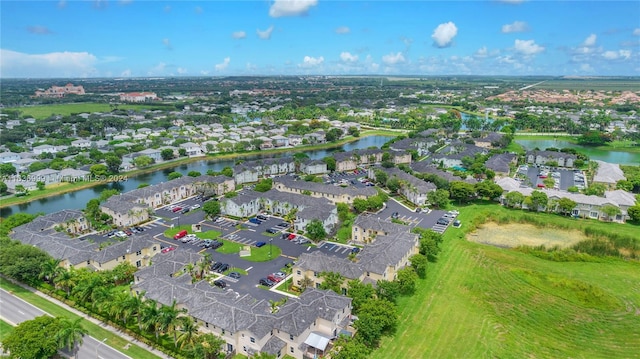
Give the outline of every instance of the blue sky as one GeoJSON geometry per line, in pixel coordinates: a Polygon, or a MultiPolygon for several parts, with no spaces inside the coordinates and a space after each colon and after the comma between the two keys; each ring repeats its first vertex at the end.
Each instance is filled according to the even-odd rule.
{"type": "Polygon", "coordinates": [[[640,1],[537,1],[509,0],[497,1],[343,1],[311,0],[233,1],[150,1],[146,0],[94,1],[4,1],[0,1],[0,77],[5,78],[218,76],[237,75],[346,75],[371,74],[406,75],[560,75],[577,76],[610,75],[640,76],[640,1]]]}

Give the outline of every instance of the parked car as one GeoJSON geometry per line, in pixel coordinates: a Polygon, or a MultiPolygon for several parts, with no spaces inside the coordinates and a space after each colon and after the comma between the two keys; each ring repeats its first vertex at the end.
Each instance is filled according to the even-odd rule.
{"type": "Polygon", "coordinates": [[[234,279],[240,279],[241,276],[239,272],[230,272],[227,276],[234,279]]]}
{"type": "Polygon", "coordinates": [[[201,205],[200,204],[196,204],[192,206],[191,209],[193,210],[201,208],[201,205]]]}
{"type": "Polygon", "coordinates": [[[259,284],[264,286],[271,287],[276,283],[266,278],[263,278],[259,280],[259,284]]]}
{"type": "Polygon", "coordinates": [[[168,253],[176,249],[176,247],[170,246],[168,247],[167,247],[161,250],[161,253],[168,253]]]}
{"type": "Polygon", "coordinates": [[[175,208],[171,209],[173,213],[174,212],[175,213],[182,210],[182,207],[174,207],[175,208]]]}
{"type": "Polygon", "coordinates": [[[285,273],[281,272],[276,272],[272,274],[277,278],[280,278],[281,280],[285,279],[287,275],[285,273]]]}
{"type": "Polygon", "coordinates": [[[296,237],[296,235],[292,233],[288,235],[287,239],[290,240],[294,240],[296,237]]]}
{"type": "Polygon", "coordinates": [[[214,271],[218,270],[224,263],[220,262],[214,262],[211,266],[211,270],[214,271]]]}
{"type": "Polygon", "coordinates": [[[183,230],[174,235],[174,239],[176,240],[180,239],[184,237],[188,234],[187,230],[183,230]]]}
{"type": "Polygon", "coordinates": [[[461,226],[461,222],[460,220],[456,220],[453,222],[453,226],[457,228],[461,226]]]}
{"type": "Polygon", "coordinates": [[[266,277],[266,278],[271,281],[275,283],[277,283],[281,281],[283,279],[279,278],[278,278],[272,274],[271,274],[266,277]]]}
{"type": "Polygon", "coordinates": [[[223,280],[219,279],[213,282],[215,286],[220,288],[223,289],[227,287],[227,283],[223,280]]]}
{"type": "Polygon", "coordinates": [[[303,244],[311,242],[309,240],[309,239],[302,237],[298,237],[294,242],[298,244],[303,244]]]}
{"type": "Polygon", "coordinates": [[[266,232],[271,234],[275,234],[279,231],[278,230],[274,228],[270,228],[266,230],[266,232]]]}
{"type": "Polygon", "coordinates": [[[249,221],[251,223],[259,225],[262,223],[260,220],[254,217],[255,218],[250,218],[249,221]]]}
{"type": "Polygon", "coordinates": [[[206,248],[217,249],[223,246],[223,242],[215,241],[211,241],[206,248]]]}
{"type": "Polygon", "coordinates": [[[449,224],[449,220],[445,218],[442,218],[438,219],[436,223],[440,225],[447,225],[449,224]]]}
{"type": "Polygon", "coordinates": [[[360,248],[359,247],[355,247],[351,249],[351,253],[354,254],[356,254],[360,252],[360,248]]]}
{"type": "Polygon", "coordinates": [[[258,241],[260,242],[255,243],[255,246],[259,248],[267,244],[265,243],[267,242],[262,241],[258,241]]]}
{"type": "Polygon", "coordinates": [[[222,273],[228,270],[231,267],[228,264],[224,263],[216,270],[218,273],[222,273]]]}
{"type": "Polygon", "coordinates": [[[269,218],[264,215],[257,215],[256,218],[260,219],[258,220],[263,220],[263,221],[268,219],[269,218]]]}
{"type": "Polygon", "coordinates": [[[399,213],[397,212],[393,212],[391,216],[394,220],[395,219],[399,218],[399,213]]]}

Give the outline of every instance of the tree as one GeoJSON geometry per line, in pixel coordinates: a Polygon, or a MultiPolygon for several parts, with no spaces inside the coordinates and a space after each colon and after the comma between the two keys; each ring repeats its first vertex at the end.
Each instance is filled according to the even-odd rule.
{"type": "Polygon", "coordinates": [[[180,178],[183,176],[180,172],[174,171],[170,173],[169,172],[168,177],[167,175],[168,180],[172,180],[180,178]]]}
{"type": "Polygon", "coordinates": [[[419,243],[419,253],[425,257],[430,262],[436,262],[438,254],[439,254],[440,250],[438,243],[433,236],[421,236],[419,243]]]}
{"type": "Polygon", "coordinates": [[[157,305],[156,301],[151,299],[144,301],[144,305],[142,308],[142,326],[148,331],[152,331],[155,335],[157,341],[159,340],[159,336],[161,324],[160,319],[160,310],[157,305]]]}
{"type": "Polygon", "coordinates": [[[217,216],[221,213],[221,209],[220,204],[218,201],[206,201],[202,207],[202,210],[211,218],[217,216]]]}
{"type": "Polygon", "coordinates": [[[358,320],[354,323],[354,327],[356,328],[364,343],[369,346],[374,347],[378,344],[379,339],[385,334],[390,334],[395,330],[397,323],[397,313],[395,305],[390,301],[382,299],[370,299],[363,304],[358,313],[358,320]]]}
{"type": "Polygon", "coordinates": [[[195,177],[193,178],[201,176],[201,172],[197,171],[189,171],[187,175],[190,177],[195,177]]]}
{"type": "Polygon", "coordinates": [[[319,276],[325,280],[320,284],[320,288],[326,290],[331,290],[338,294],[342,294],[342,285],[344,281],[344,277],[340,273],[334,272],[321,272],[319,276]]]}
{"type": "Polygon", "coordinates": [[[60,266],[61,260],[59,259],[50,258],[43,263],[40,274],[39,275],[39,279],[43,279],[50,283],[54,283],[56,277],[66,270],[60,266]]]}
{"type": "Polygon", "coordinates": [[[46,185],[44,181],[37,181],[36,186],[38,190],[44,190],[46,185]]]}
{"type": "Polygon", "coordinates": [[[174,346],[178,347],[176,326],[180,323],[179,315],[187,310],[177,309],[177,303],[175,298],[170,306],[164,305],[159,310],[160,317],[158,318],[160,331],[161,330],[167,334],[172,333],[174,340],[174,346]]]}
{"type": "Polygon", "coordinates": [[[16,242],[4,245],[0,251],[0,273],[24,283],[33,284],[37,282],[41,272],[44,263],[51,258],[51,257],[39,248],[29,245],[24,245],[16,242]]]}
{"type": "Polygon", "coordinates": [[[621,190],[627,191],[628,192],[632,192],[634,188],[634,184],[632,181],[626,180],[619,180],[616,184],[616,189],[621,190]]]}
{"type": "Polygon", "coordinates": [[[201,359],[217,359],[225,355],[222,355],[223,351],[223,347],[226,343],[224,340],[210,333],[206,333],[197,337],[197,342],[192,350],[188,352],[188,358],[201,359]]]}
{"type": "Polygon", "coordinates": [[[414,254],[416,255],[412,255],[409,259],[411,263],[411,266],[415,271],[419,278],[425,279],[426,275],[428,262],[427,257],[421,254],[414,254]]]}
{"type": "Polygon", "coordinates": [[[225,166],[220,172],[220,174],[225,176],[228,177],[233,177],[233,169],[231,167],[227,166],[225,166]]]}
{"type": "Polygon", "coordinates": [[[470,200],[475,194],[475,189],[473,185],[465,182],[459,181],[454,181],[450,183],[449,191],[451,198],[457,200],[460,202],[466,202],[470,200]]]}
{"type": "Polygon", "coordinates": [[[106,202],[112,196],[120,194],[120,191],[116,189],[107,189],[109,190],[105,190],[100,193],[99,201],[102,203],[106,202]]]}
{"type": "Polygon", "coordinates": [[[107,166],[108,171],[111,173],[119,173],[121,164],[122,164],[122,159],[118,156],[114,154],[109,154],[105,156],[105,162],[107,166]]]}
{"type": "Polygon", "coordinates": [[[31,359],[41,359],[53,357],[57,353],[59,346],[55,334],[59,332],[62,327],[59,319],[51,317],[47,315],[43,315],[30,320],[25,321],[16,326],[13,330],[2,342],[3,349],[7,352],[10,352],[12,358],[31,359]]]}
{"type": "Polygon", "coordinates": [[[8,187],[6,183],[2,181],[0,181],[0,195],[3,195],[7,194],[8,190],[8,187]]]}
{"type": "Polygon", "coordinates": [[[574,185],[567,188],[567,190],[568,192],[573,193],[578,193],[580,191],[578,187],[574,185]]]}
{"type": "Polygon", "coordinates": [[[357,127],[353,126],[348,128],[348,134],[354,137],[358,137],[360,136],[360,132],[357,127]]]}
{"type": "Polygon", "coordinates": [[[24,185],[19,184],[15,186],[15,192],[18,193],[28,193],[28,191],[24,186],[24,185]]]}
{"type": "Polygon", "coordinates": [[[418,276],[413,267],[405,267],[397,270],[397,278],[394,280],[398,282],[399,293],[406,295],[414,294],[418,276]]]}
{"type": "Polygon", "coordinates": [[[515,191],[514,191],[507,193],[505,196],[505,200],[508,207],[512,207],[512,208],[521,206],[525,198],[524,195],[519,192],[515,191]]]}
{"type": "Polygon", "coordinates": [[[151,165],[155,162],[151,157],[144,155],[142,156],[137,157],[133,160],[133,164],[138,168],[143,168],[147,167],[151,165]]]}
{"type": "Polygon", "coordinates": [[[533,211],[538,211],[541,209],[545,209],[548,204],[548,196],[543,192],[539,191],[535,190],[537,191],[533,191],[530,197],[528,197],[530,200],[530,204],[529,209],[533,211]]]}
{"type": "Polygon", "coordinates": [[[47,164],[43,162],[35,162],[29,165],[29,172],[35,172],[47,168],[47,164]]]}
{"type": "Polygon", "coordinates": [[[553,178],[549,177],[546,178],[542,180],[544,181],[542,181],[546,188],[554,188],[555,184],[555,180],[553,178]]]}
{"type": "Polygon", "coordinates": [[[189,349],[193,349],[197,341],[198,326],[190,316],[184,316],[180,317],[179,316],[180,322],[178,338],[178,348],[182,350],[186,347],[189,349]]]}
{"type": "Polygon", "coordinates": [[[108,168],[106,165],[102,164],[95,164],[97,165],[92,165],[90,168],[90,172],[93,177],[96,178],[105,178],[108,173],[108,168]]]}
{"type": "Polygon", "coordinates": [[[309,222],[305,228],[307,235],[312,241],[316,242],[321,240],[325,238],[327,234],[325,230],[322,222],[318,219],[314,219],[309,222]]]}
{"type": "Polygon", "coordinates": [[[335,171],[336,169],[336,161],[334,157],[328,156],[323,159],[323,160],[327,165],[327,170],[331,171],[335,171]]]}
{"type": "Polygon", "coordinates": [[[628,208],[627,212],[629,216],[632,220],[637,222],[640,221],[640,204],[635,204],[637,205],[628,208]]]}
{"type": "Polygon", "coordinates": [[[399,289],[399,284],[395,281],[379,280],[376,284],[376,295],[378,299],[386,300],[395,303],[399,294],[400,294],[399,289]]]}
{"type": "Polygon", "coordinates": [[[17,173],[17,171],[13,164],[9,163],[2,163],[4,164],[0,164],[0,176],[9,176],[16,175],[17,173]]]}
{"type": "Polygon", "coordinates": [[[617,215],[621,214],[621,211],[619,207],[612,205],[608,204],[600,208],[603,214],[604,213],[610,221],[613,221],[617,215]]]}
{"type": "Polygon", "coordinates": [[[431,191],[427,193],[427,199],[429,203],[437,208],[445,208],[449,206],[450,202],[450,196],[449,191],[442,189],[436,189],[435,191],[431,191]]]}
{"type": "Polygon", "coordinates": [[[381,185],[385,185],[386,184],[388,180],[388,176],[387,173],[381,170],[376,169],[374,172],[375,182],[381,185]]]}
{"type": "Polygon", "coordinates": [[[266,192],[270,190],[272,188],[273,184],[273,180],[271,178],[267,178],[260,181],[255,185],[254,190],[258,192],[266,192]]]}
{"type": "Polygon", "coordinates": [[[388,179],[385,185],[389,189],[390,193],[396,193],[400,190],[401,186],[401,184],[399,179],[395,177],[393,177],[388,179]]]}
{"type": "Polygon", "coordinates": [[[184,148],[179,148],[178,151],[179,156],[182,157],[186,157],[187,155],[187,150],[184,148]]]}
{"type": "Polygon", "coordinates": [[[368,201],[365,199],[359,198],[355,198],[353,201],[353,206],[354,210],[358,213],[361,213],[367,210],[368,206],[368,201]]]}
{"type": "Polygon", "coordinates": [[[166,161],[174,158],[174,152],[173,150],[169,148],[166,148],[162,150],[160,154],[162,159],[166,161]]]}
{"type": "Polygon", "coordinates": [[[348,281],[347,286],[347,296],[352,299],[353,312],[357,312],[362,304],[366,301],[374,297],[375,291],[371,283],[363,283],[356,279],[348,281]]]}
{"type": "Polygon", "coordinates": [[[576,207],[577,203],[569,198],[564,197],[560,199],[559,199],[557,205],[558,203],[558,208],[562,214],[570,214],[575,207],[576,207]]]}
{"type": "Polygon", "coordinates": [[[593,183],[583,192],[587,195],[593,195],[601,197],[603,197],[606,190],[606,186],[600,183],[593,183]]]}
{"type": "Polygon", "coordinates": [[[338,140],[343,134],[342,130],[338,128],[332,128],[326,132],[325,135],[325,140],[328,142],[334,142],[338,140]]]}
{"type": "Polygon", "coordinates": [[[79,349],[83,342],[83,338],[88,332],[82,325],[81,323],[83,319],[81,317],[74,320],[66,319],[61,320],[61,326],[60,330],[56,332],[55,337],[59,344],[60,348],[66,347],[71,352],[71,356],[75,357],[79,349]]]}

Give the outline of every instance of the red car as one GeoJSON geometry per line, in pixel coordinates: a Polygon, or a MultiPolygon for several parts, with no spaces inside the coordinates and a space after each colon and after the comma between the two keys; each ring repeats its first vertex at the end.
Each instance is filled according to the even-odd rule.
{"type": "Polygon", "coordinates": [[[282,279],[277,277],[272,274],[271,274],[266,277],[269,281],[276,282],[276,283],[281,281],[282,279]]]}
{"type": "Polygon", "coordinates": [[[173,212],[175,213],[182,210],[182,207],[176,207],[172,209],[172,213],[173,212]]]}
{"type": "Polygon", "coordinates": [[[294,234],[289,234],[288,238],[286,239],[290,240],[294,240],[296,237],[296,235],[294,234]]]}
{"type": "Polygon", "coordinates": [[[169,247],[163,248],[161,251],[161,253],[168,253],[176,249],[176,247],[171,246],[169,247]]]}

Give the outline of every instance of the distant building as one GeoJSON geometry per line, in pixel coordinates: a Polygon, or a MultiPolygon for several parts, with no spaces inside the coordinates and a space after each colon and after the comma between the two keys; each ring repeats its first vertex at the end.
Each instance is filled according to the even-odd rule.
{"type": "Polygon", "coordinates": [[[68,94],[79,95],[84,95],[85,93],[84,87],[80,85],[76,86],[70,83],[69,83],[64,86],[53,86],[48,89],[44,90],[39,90],[35,92],[35,97],[40,97],[61,98],[68,94]]]}
{"type": "Polygon", "coordinates": [[[158,100],[156,93],[150,92],[134,92],[130,93],[123,93],[119,96],[121,101],[126,102],[142,102],[153,101],[158,100]]]}

